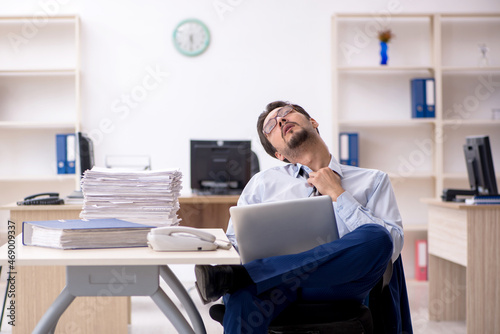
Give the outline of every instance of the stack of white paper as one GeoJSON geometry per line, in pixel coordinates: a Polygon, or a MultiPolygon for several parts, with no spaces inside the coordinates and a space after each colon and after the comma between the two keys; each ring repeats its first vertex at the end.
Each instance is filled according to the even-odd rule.
{"type": "Polygon", "coordinates": [[[81,218],[90,219],[116,218],[156,226],[163,226],[178,225],[180,220],[176,213],[179,209],[178,197],[180,196],[182,173],[178,170],[133,171],[118,169],[94,168],[85,172],[81,182],[84,199],[83,209],[80,215],[81,218]]]}

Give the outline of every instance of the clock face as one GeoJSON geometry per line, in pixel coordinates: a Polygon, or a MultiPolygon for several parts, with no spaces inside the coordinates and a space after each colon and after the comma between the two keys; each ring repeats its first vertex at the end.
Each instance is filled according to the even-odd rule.
{"type": "Polygon", "coordinates": [[[210,40],[210,35],[207,27],[200,21],[196,19],[187,19],[178,24],[173,33],[173,41],[178,51],[187,56],[196,56],[204,52],[208,47],[210,40]]]}

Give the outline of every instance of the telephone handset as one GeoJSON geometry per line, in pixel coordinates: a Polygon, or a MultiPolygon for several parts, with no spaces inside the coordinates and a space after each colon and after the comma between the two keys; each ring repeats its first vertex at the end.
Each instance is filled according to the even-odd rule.
{"type": "Polygon", "coordinates": [[[48,192],[46,193],[40,193],[32,195],[25,197],[23,201],[19,201],[18,200],[17,205],[55,205],[64,204],[64,200],[59,198],[59,193],[53,192],[48,192]]]}
{"type": "Polygon", "coordinates": [[[214,250],[219,247],[220,248],[228,249],[231,247],[231,243],[217,240],[215,236],[205,231],[190,227],[176,226],[171,226],[169,227],[163,227],[153,228],[148,234],[147,238],[149,246],[156,251],[189,251],[214,250]]]}

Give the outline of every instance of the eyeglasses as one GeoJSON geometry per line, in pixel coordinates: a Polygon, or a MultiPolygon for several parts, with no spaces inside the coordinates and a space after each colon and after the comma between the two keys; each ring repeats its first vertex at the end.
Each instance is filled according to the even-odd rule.
{"type": "Polygon", "coordinates": [[[264,134],[269,135],[273,129],[274,129],[277,124],[277,118],[280,117],[284,117],[292,111],[294,110],[292,105],[287,105],[285,106],[280,108],[276,114],[276,116],[272,118],[264,125],[263,130],[264,134]]]}

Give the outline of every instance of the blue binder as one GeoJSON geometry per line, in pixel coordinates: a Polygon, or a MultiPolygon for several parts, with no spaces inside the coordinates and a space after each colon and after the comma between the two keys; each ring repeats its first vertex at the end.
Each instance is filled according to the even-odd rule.
{"type": "Polygon", "coordinates": [[[412,118],[431,118],[435,117],[435,83],[434,78],[417,78],[411,80],[411,96],[412,118]]]}
{"type": "Polygon", "coordinates": [[[358,133],[347,132],[339,133],[339,159],[340,163],[353,166],[359,166],[358,147],[358,133]]]}
{"type": "Polygon", "coordinates": [[[66,174],[66,135],[64,134],[56,134],[56,148],[57,170],[57,174],[66,174]]]}
{"type": "Polygon", "coordinates": [[[425,117],[426,108],[425,101],[425,79],[411,79],[411,98],[412,118],[421,118],[425,117]]]}
{"type": "Polygon", "coordinates": [[[76,140],[75,134],[67,134],[66,137],[66,173],[69,174],[75,174],[76,158],[76,143],[75,138],[76,140]]]}

